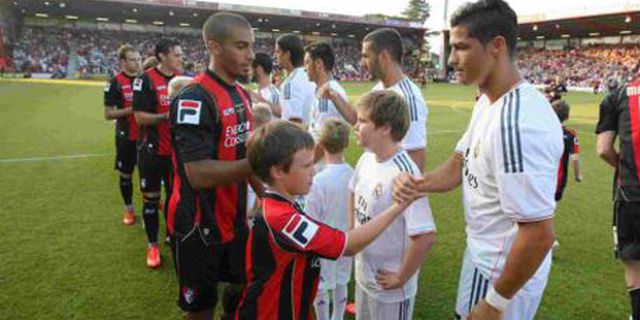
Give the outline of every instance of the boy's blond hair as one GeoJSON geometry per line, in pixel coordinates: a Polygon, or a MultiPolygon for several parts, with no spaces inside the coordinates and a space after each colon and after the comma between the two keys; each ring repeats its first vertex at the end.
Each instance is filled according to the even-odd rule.
{"type": "Polygon", "coordinates": [[[168,87],[168,94],[170,99],[173,99],[181,89],[185,86],[189,84],[193,81],[193,77],[181,76],[176,76],[169,82],[168,87]]]}
{"type": "Polygon", "coordinates": [[[254,104],[252,108],[253,124],[253,128],[256,129],[266,124],[271,121],[272,117],[272,110],[268,104],[261,102],[259,102],[254,104]]]}
{"type": "Polygon", "coordinates": [[[404,98],[395,92],[390,90],[376,90],[363,95],[356,104],[356,110],[368,113],[371,120],[376,128],[387,125],[391,130],[391,137],[395,142],[399,142],[403,139],[407,132],[409,127],[409,115],[407,102],[404,98]]]}
{"type": "Polygon", "coordinates": [[[349,139],[350,126],[342,120],[335,118],[328,118],[323,123],[320,132],[319,143],[329,154],[338,154],[348,147],[349,139]]]}

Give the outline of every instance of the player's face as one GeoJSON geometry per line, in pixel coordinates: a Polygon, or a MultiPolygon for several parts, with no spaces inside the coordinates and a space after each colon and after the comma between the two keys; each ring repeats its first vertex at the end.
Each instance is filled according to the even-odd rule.
{"type": "Polygon", "coordinates": [[[175,73],[180,73],[183,69],[183,52],[180,46],[175,46],[171,48],[167,54],[160,54],[161,60],[161,64],[175,73]]]}
{"type": "Polygon", "coordinates": [[[314,149],[301,149],[294,154],[293,159],[288,172],[282,174],[282,184],[286,190],[291,195],[303,195],[308,194],[312,184],[314,172],[314,149]]]}
{"type": "Polygon", "coordinates": [[[370,112],[366,111],[358,110],[357,113],[357,121],[354,127],[354,132],[358,142],[358,145],[366,149],[370,150],[373,145],[382,137],[382,128],[376,128],[375,124],[371,120],[370,116],[370,112]]]}
{"type": "Polygon", "coordinates": [[[237,78],[242,78],[249,79],[251,72],[252,64],[254,57],[253,47],[255,40],[254,34],[252,28],[237,28],[232,31],[230,36],[226,42],[220,46],[221,49],[219,53],[216,57],[220,67],[230,76],[237,78]]]}
{"type": "Polygon", "coordinates": [[[303,59],[305,69],[308,75],[310,81],[316,82],[317,78],[317,71],[314,62],[309,53],[305,53],[304,60],[303,59]]]}
{"type": "Polygon", "coordinates": [[[284,66],[289,64],[289,52],[281,50],[277,44],[276,43],[275,50],[275,56],[279,66],[281,66],[281,68],[284,66]]]}
{"type": "Polygon", "coordinates": [[[126,58],[121,60],[123,70],[127,73],[131,75],[135,75],[140,73],[141,68],[142,64],[140,54],[136,51],[128,51],[126,54],[126,58]]]}
{"type": "Polygon", "coordinates": [[[371,42],[363,42],[362,49],[362,56],[361,63],[365,70],[369,72],[374,80],[382,78],[382,72],[379,61],[379,56],[372,50],[372,46],[371,42]]]}
{"type": "Polygon", "coordinates": [[[493,69],[494,63],[494,59],[488,51],[488,48],[481,43],[478,39],[469,36],[467,26],[457,26],[451,29],[451,53],[449,59],[449,64],[454,68],[456,77],[459,82],[465,85],[482,85],[487,79],[489,72],[493,69]]]}

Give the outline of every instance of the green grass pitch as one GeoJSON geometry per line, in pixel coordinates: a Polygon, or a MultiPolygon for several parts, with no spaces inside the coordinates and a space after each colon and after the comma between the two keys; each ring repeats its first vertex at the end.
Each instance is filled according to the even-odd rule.
{"type": "MultiPolygon", "coordinates": [[[[139,222],[133,227],[124,227],[121,222],[122,206],[113,165],[113,123],[102,119],[102,86],[59,85],[18,83],[0,80],[0,231],[0,319],[181,319],[182,315],[175,303],[177,286],[168,248],[162,246],[163,267],[156,272],[145,267],[145,235],[139,222]]],[[[557,233],[561,245],[556,252],[550,280],[537,319],[626,319],[629,313],[622,266],[612,258],[611,205],[610,201],[612,172],[595,154],[595,124],[601,95],[571,93],[567,96],[573,111],[568,125],[577,131],[581,140],[584,181],[580,184],[570,181],[565,196],[556,213],[557,233]]],[[[464,247],[464,229],[460,192],[456,191],[449,194],[432,196],[430,200],[438,227],[439,238],[421,271],[419,291],[415,308],[415,319],[451,319],[453,315],[460,262],[464,247]]],[[[427,168],[434,168],[449,156],[467,124],[474,97],[474,89],[456,85],[430,84],[424,92],[429,106],[427,168]]],[[[372,87],[371,83],[345,84],[352,100],[372,87]]],[[[362,151],[353,142],[348,151],[348,159],[353,165],[362,151]]],[[[140,211],[139,193],[135,191],[136,210],[140,211]]]]}

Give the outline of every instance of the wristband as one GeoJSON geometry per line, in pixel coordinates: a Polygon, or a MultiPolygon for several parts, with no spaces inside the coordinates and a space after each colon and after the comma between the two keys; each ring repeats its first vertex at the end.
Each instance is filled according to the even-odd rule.
{"type": "Polygon", "coordinates": [[[508,306],[511,301],[511,300],[506,298],[501,295],[492,287],[491,287],[487,294],[485,298],[485,301],[490,305],[496,309],[502,312],[504,312],[508,306]]]}

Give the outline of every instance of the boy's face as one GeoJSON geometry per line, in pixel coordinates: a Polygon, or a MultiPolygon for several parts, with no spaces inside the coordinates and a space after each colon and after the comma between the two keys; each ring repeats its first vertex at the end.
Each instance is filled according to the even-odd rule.
{"type": "Polygon", "coordinates": [[[384,140],[380,139],[384,139],[385,133],[387,127],[383,126],[376,128],[375,124],[371,120],[369,111],[357,110],[357,121],[354,127],[355,134],[359,145],[360,146],[366,149],[370,149],[373,144],[384,140]]]}
{"type": "Polygon", "coordinates": [[[287,173],[282,168],[278,167],[275,168],[276,173],[275,178],[280,181],[281,184],[290,195],[304,195],[308,193],[312,184],[314,172],[314,149],[301,149],[294,154],[292,162],[287,173]]]}

